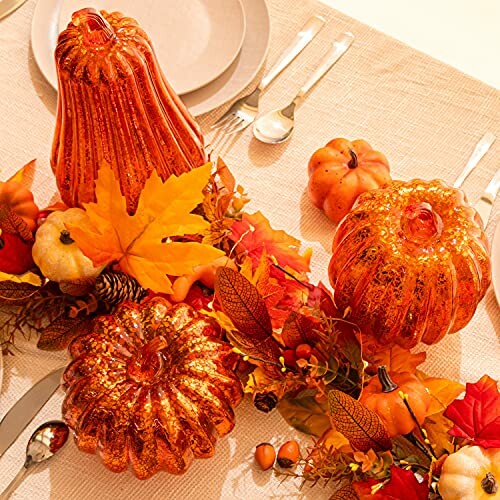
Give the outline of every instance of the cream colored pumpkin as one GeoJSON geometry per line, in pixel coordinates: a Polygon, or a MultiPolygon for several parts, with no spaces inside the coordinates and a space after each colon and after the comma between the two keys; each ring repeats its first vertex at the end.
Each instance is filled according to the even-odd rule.
{"type": "Polygon", "coordinates": [[[32,251],[34,261],[46,278],[58,282],[62,282],[91,279],[97,277],[105,266],[94,267],[93,261],[87,258],[72,239],[65,224],[79,225],[86,216],[85,211],[78,208],[72,208],[65,211],[60,211],[51,213],[37,231],[34,245],[32,251]]]}
{"type": "Polygon", "coordinates": [[[443,466],[439,482],[439,492],[444,500],[500,500],[500,448],[484,449],[478,446],[466,446],[448,457],[443,466]]]}

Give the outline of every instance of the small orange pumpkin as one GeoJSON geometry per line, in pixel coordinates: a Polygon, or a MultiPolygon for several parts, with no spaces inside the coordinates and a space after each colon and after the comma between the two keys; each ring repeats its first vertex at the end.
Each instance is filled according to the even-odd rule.
{"type": "Polygon", "coordinates": [[[328,218],[337,224],[348,213],[357,198],[361,193],[381,187],[391,182],[389,163],[383,154],[374,150],[365,140],[356,140],[352,142],[342,138],[335,138],[324,147],[319,149],[312,155],[308,166],[309,178],[308,193],[313,204],[324,211],[328,218]]]}
{"type": "Polygon", "coordinates": [[[425,386],[418,380],[416,376],[408,372],[392,374],[390,377],[385,366],[379,366],[378,371],[378,376],[373,378],[363,390],[360,402],[379,415],[386,427],[391,437],[398,435],[404,435],[409,433],[415,428],[416,424],[399,393],[402,392],[408,396],[408,402],[419,424],[423,423],[431,402],[430,396],[425,386]]]}
{"type": "Polygon", "coordinates": [[[10,210],[17,215],[24,221],[31,232],[36,229],[39,210],[34,201],[33,195],[30,190],[24,187],[17,181],[9,181],[5,182],[0,182],[0,208],[2,211],[6,210],[10,210]]]}

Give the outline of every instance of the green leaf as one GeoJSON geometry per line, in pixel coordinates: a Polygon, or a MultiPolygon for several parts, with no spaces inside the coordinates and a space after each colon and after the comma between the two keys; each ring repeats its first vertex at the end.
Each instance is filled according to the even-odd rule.
{"type": "Polygon", "coordinates": [[[316,401],[313,395],[312,391],[306,391],[295,398],[284,398],[278,404],[278,410],[283,417],[291,426],[304,433],[319,437],[328,429],[331,427],[328,414],[328,407],[327,403],[321,404],[316,401]]]}

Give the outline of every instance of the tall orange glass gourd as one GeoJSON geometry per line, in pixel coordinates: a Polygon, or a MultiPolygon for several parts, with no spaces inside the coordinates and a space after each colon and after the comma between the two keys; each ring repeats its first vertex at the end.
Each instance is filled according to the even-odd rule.
{"type": "Polygon", "coordinates": [[[62,199],[68,206],[77,206],[94,200],[95,181],[99,167],[109,163],[120,183],[122,193],[126,198],[128,212],[132,214],[136,210],[139,196],[147,179],[154,169],[164,181],[172,174],[179,175],[205,163],[206,159],[201,131],[193,118],[168,83],[161,70],[148,37],[135,20],[116,12],[109,13],[88,8],[74,13],[68,27],[60,34],[55,54],[59,88],[57,119],[51,158],[51,163],[62,199]]]}

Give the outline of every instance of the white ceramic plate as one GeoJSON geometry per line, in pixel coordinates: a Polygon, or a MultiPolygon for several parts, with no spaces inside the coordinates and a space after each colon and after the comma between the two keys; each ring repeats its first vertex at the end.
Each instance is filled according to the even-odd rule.
{"type": "Polygon", "coordinates": [[[491,251],[492,273],[492,281],[498,304],[500,305],[500,222],[498,222],[495,231],[493,239],[491,251]]]}
{"type": "Polygon", "coordinates": [[[57,79],[53,54],[56,46],[58,33],[66,27],[73,12],[85,7],[92,7],[109,11],[119,11],[138,20],[152,40],[161,66],[173,88],[180,95],[193,91],[211,82],[223,73],[234,61],[238,55],[245,37],[246,25],[245,15],[241,0],[63,0],[39,0],[36,6],[32,23],[32,46],[35,58],[42,72],[53,87],[57,89],[57,79]]]}
{"type": "Polygon", "coordinates": [[[228,70],[212,82],[197,91],[182,96],[182,99],[193,115],[197,116],[210,111],[233,99],[248,85],[252,82],[265,60],[269,46],[270,32],[270,18],[265,0],[242,0],[246,18],[246,33],[241,52],[228,70]]]}

